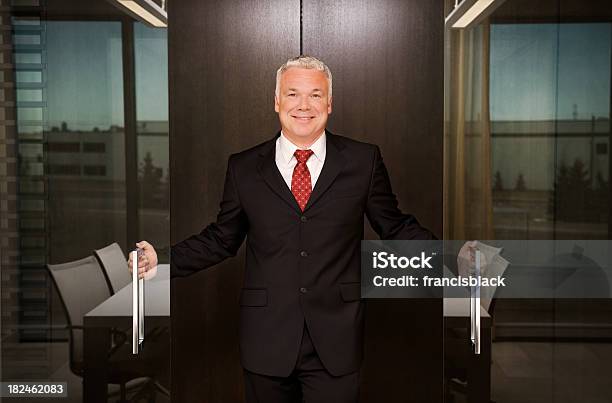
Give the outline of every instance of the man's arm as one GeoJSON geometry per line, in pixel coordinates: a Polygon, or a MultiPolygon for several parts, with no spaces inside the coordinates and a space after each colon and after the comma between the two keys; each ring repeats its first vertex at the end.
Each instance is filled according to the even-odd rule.
{"type": "Polygon", "coordinates": [[[200,232],[176,244],[171,247],[171,277],[185,276],[214,265],[231,256],[235,256],[243,241],[248,231],[248,221],[241,204],[238,193],[232,165],[233,156],[229,157],[223,195],[216,222],[210,224],[200,232]]]}
{"type": "Polygon", "coordinates": [[[371,225],[382,240],[428,240],[437,238],[430,231],[420,225],[414,216],[402,213],[399,209],[396,197],[392,191],[390,180],[378,146],[376,146],[369,192],[366,208],[366,214],[371,225]]]}

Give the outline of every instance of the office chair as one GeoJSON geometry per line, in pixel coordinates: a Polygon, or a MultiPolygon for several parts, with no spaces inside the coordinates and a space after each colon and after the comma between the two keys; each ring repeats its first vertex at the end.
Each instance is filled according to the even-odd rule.
{"type": "Polygon", "coordinates": [[[115,242],[101,249],[94,250],[94,255],[104,270],[112,294],[114,294],[121,289],[131,283],[131,277],[128,269],[127,260],[120,246],[115,242]]]}
{"type": "MultiPolygon", "coordinates": [[[[48,264],[47,268],[56,287],[67,318],[70,337],[69,346],[69,353],[70,369],[76,375],[82,378],[84,369],[83,354],[83,316],[111,296],[102,270],[94,256],[90,256],[79,260],[61,264],[48,264]]],[[[120,384],[120,402],[127,402],[126,397],[127,392],[126,383],[139,378],[146,378],[132,387],[140,389],[132,399],[143,397],[144,393],[150,393],[151,380],[148,376],[148,369],[145,363],[132,357],[130,344],[122,343],[113,346],[109,352],[108,373],[109,384],[120,384]]],[[[153,396],[148,400],[153,402],[153,396]]]]}

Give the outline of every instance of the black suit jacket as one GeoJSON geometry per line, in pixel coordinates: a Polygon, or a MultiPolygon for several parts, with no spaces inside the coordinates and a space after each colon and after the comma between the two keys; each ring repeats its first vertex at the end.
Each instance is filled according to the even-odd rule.
{"type": "Polygon", "coordinates": [[[217,219],[199,233],[173,246],[171,250],[172,276],[183,276],[211,266],[235,255],[246,236],[246,266],[244,284],[240,298],[240,349],[242,365],[249,371],[272,376],[288,376],[294,368],[305,322],[321,361],[328,371],[335,376],[351,373],[359,369],[362,357],[364,307],[360,299],[360,242],[363,237],[365,215],[381,239],[433,239],[433,234],[421,227],[412,215],[403,214],[399,209],[378,147],[326,132],[326,155],[323,168],[303,213],[277,168],[275,160],[275,143],[280,133],[271,140],[229,157],[223,197],[217,219]]]}

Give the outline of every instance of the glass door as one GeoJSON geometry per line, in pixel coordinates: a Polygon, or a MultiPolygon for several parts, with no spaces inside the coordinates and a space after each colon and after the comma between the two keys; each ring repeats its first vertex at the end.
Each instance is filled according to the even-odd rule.
{"type": "MultiPolygon", "coordinates": [[[[495,2],[469,25],[458,29],[447,23],[445,39],[445,240],[478,240],[487,245],[504,248],[499,254],[509,262],[504,275],[516,276],[530,265],[527,286],[521,296],[501,289],[480,300],[480,353],[475,353],[468,301],[445,300],[444,380],[445,402],[545,402],[612,401],[612,391],[605,386],[612,373],[609,365],[611,346],[609,241],[612,237],[610,219],[610,144],[612,16],[611,4],[570,1],[534,2],[508,0],[495,2]],[[552,282],[553,293],[542,293],[535,289],[540,277],[552,282]],[[544,260],[531,259],[530,251],[550,248],[552,252],[544,260]],[[587,262],[589,266],[589,282],[578,274],[587,262]],[[581,292],[564,293],[568,286],[581,292]]],[[[447,3],[447,15],[460,5],[447,3]]]]}
{"type": "Polygon", "coordinates": [[[38,1],[13,1],[2,13],[2,108],[0,141],[1,261],[2,332],[1,337],[2,401],[20,401],[36,395],[38,402],[62,396],[65,402],[118,401],[123,398],[154,398],[159,402],[170,401],[170,363],[168,162],[167,61],[166,30],[148,27],[136,22],[108,3],[100,0],[86,10],[73,5],[53,9],[38,1]],[[139,240],[148,240],[156,249],[159,262],[154,274],[144,281],[144,341],[138,354],[133,354],[132,329],[132,281],[127,264],[128,254],[139,240]]]}

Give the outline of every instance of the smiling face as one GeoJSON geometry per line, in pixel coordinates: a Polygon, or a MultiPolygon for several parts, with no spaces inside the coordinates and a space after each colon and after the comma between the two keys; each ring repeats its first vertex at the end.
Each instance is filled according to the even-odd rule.
{"type": "Polygon", "coordinates": [[[282,74],[280,80],[279,93],[275,97],[275,110],[279,115],[282,130],[285,136],[296,145],[308,147],[322,134],[326,126],[328,116],[332,110],[332,100],[328,93],[328,82],[324,73],[320,70],[291,67],[282,74]]]}

